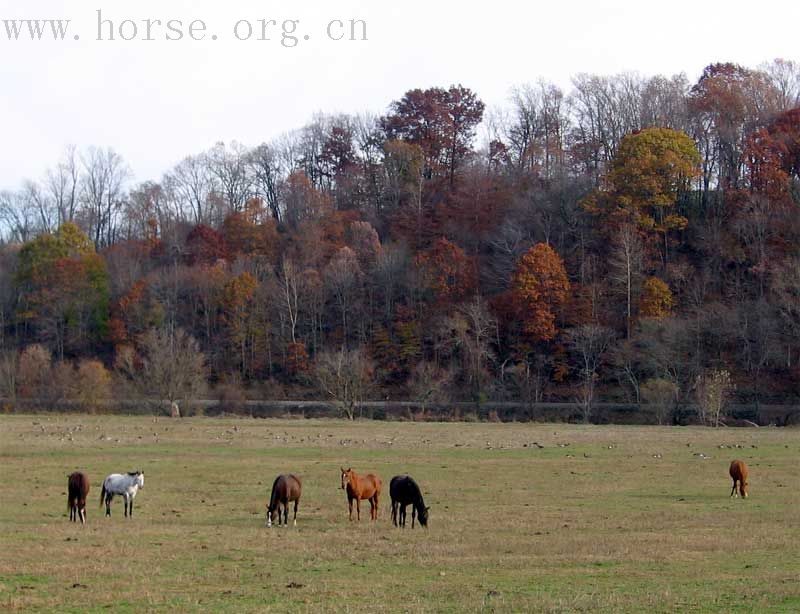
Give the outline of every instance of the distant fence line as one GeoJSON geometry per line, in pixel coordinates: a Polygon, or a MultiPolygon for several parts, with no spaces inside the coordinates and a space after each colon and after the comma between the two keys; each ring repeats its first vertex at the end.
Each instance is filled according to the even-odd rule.
{"type": "MultiPolygon", "coordinates": [[[[518,421],[583,422],[582,407],[576,403],[559,402],[549,403],[533,403],[501,401],[434,403],[422,403],[410,401],[369,401],[356,404],[356,416],[379,420],[406,419],[415,420],[454,421],[492,420],[505,422],[518,421]]],[[[310,418],[339,416],[339,410],[335,404],[324,401],[272,400],[225,401],[204,399],[180,403],[182,414],[187,415],[199,414],[214,415],[226,413],[263,418],[293,416],[310,418]]],[[[733,404],[728,407],[725,422],[729,425],[771,425],[786,426],[800,423],[800,404],[733,404]]],[[[632,424],[654,424],[655,410],[644,404],[598,402],[592,405],[591,421],[595,423],[632,424]]],[[[0,398],[0,408],[7,412],[67,412],[82,411],[86,408],[77,400],[14,399],[0,398]]],[[[114,399],[98,403],[104,413],[149,415],[169,413],[169,402],[155,399],[131,400],[114,399]]],[[[689,424],[697,422],[698,413],[694,405],[681,405],[674,409],[669,422],[675,424],[689,424]]]]}

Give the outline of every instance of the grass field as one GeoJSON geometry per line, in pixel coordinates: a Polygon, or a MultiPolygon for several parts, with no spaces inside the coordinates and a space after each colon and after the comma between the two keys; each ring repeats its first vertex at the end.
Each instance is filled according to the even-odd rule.
{"type": "Polygon", "coordinates": [[[111,417],[0,416],[0,610],[117,611],[566,611],[800,611],[800,487],[798,431],[782,429],[722,429],[503,424],[458,424],[220,419],[167,419],[111,417]],[[349,523],[339,480],[339,465],[380,474],[386,486],[378,522],[349,523]],[[396,530],[390,523],[388,485],[391,475],[408,472],[419,481],[431,510],[430,530],[396,530]],[[265,506],[273,476],[291,470],[304,478],[304,492],[296,529],[265,528],[265,506]],[[139,468],[146,472],[145,488],[138,494],[134,519],[123,518],[121,500],[115,499],[112,519],[104,518],[97,504],[104,475],[139,468]],[[78,468],[88,473],[92,484],[86,527],[67,522],[66,474],[78,468]],[[745,501],[729,498],[728,464],[738,456],[751,466],[751,497],[745,501]]]}

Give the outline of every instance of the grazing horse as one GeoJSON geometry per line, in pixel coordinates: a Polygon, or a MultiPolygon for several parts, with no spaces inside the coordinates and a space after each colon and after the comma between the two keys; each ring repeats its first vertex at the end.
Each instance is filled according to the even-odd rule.
{"type": "Polygon", "coordinates": [[[76,522],[80,518],[81,524],[85,524],[86,520],[86,501],[90,486],[88,477],[83,472],[74,472],[68,476],[68,504],[70,521],[76,522]]]}
{"type": "Polygon", "coordinates": [[[275,513],[277,512],[277,517],[278,525],[281,526],[281,506],[283,506],[283,524],[288,526],[288,510],[290,502],[294,502],[294,518],[293,525],[297,525],[296,519],[298,506],[302,490],[302,484],[299,477],[291,475],[279,475],[275,480],[272,488],[270,500],[267,509],[267,527],[271,527],[275,513]]]}
{"type": "Polygon", "coordinates": [[[140,470],[135,472],[129,472],[126,474],[112,474],[106,477],[103,483],[100,499],[100,507],[105,501],[106,511],[106,516],[111,516],[111,509],[110,505],[115,495],[119,495],[123,496],[125,505],[125,517],[132,516],[133,510],[133,501],[139,489],[144,487],[144,472],[140,470]]]}
{"type": "Polygon", "coordinates": [[[730,466],[729,472],[733,482],[731,493],[731,497],[736,496],[737,484],[738,482],[739,492],[742,498],[747,498],[748,494],[747,491],[749,484],[748,480],[749,474],[747,465],[742,460],[734,460],[730,466]]]}
{"type": "Polygon", "coordinates": [[[399,526],[404,528],[406,523],[406,509],[409,504],[412,505],[412,528],[414,528],[415,516],[418,516],[419,524],[424,527],[427,527],[429,508],[425,506],[423,498],[419,487],[412,477],[406,475],[392,477],[390,484],[391,509],[392,521],[394,526],[398,526],[398,510],[399,512],[399,526]]]}
{"type": "Polygon", "coordinates": [[[360,500],[369,500],[371,506],[370,513],[371,520],[377,520],[379,498],[382,484],[380,479],[377,475],[369,474],[364,477],[359,477],[350,467],[346,470],[340,468],[341,472],[341,488],[347,492],[349,511],[349,518],[352,522],[353,501],[356,501],[357,518],[360,522],[360,500]]]}

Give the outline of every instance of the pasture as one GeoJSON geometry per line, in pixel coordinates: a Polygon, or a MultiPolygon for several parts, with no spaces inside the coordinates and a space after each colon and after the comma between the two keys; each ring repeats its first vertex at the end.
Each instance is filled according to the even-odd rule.
{"type": "Polygon", "coordinates": [[[800,611],[800,436],[791,429],[727,429],[460,423],[456,424],[226,419],[42,415],[0,416],[0,611],[123,611],[552,611],[800,611]],[[391,527],[388,482],[393,475],[406,472],[416,478],[431,509],[429,530],[391,527]],[[378,523],[371,523],[363,501],[361,524],[347,521],[347,500],[340,483],[340,466],[379,473],[384,483],[378,523]],[[304,479],[297,528],[265,528],[265,509],[274,477],[292,471],[304,479]],[[135,517],[124,519],[121,498],[115,499],[108,519],[98,505],[102,480],[108,473],[144,469],[147,483],[137,496],[135,517]],[[67,473],[84,470],[91,480],[87,526],[69,522],[66,497],[67,473]],[[737,457],[750,466],[750,499],[731,499],[728,466],[737,457]]]}

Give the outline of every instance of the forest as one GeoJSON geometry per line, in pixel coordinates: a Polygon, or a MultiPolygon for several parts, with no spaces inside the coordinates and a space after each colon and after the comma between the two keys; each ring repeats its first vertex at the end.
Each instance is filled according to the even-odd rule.
{"type": "Polygon", "coordinates": [[[575,75],[569,92],[542,80],[514,87],[505,105],[489,109],[476,92],[461,84],[406,91],[379,114],[315,115],[307,125],[256,146],[222,142],[180,161],[158,180],[137,182],[120,153],[104,147],[68,148],[43,176],[0,193],[0,398],[13,405],[14,399],[75,400],[96,409],[108,398],[205,399],[324,399],[336,402],[346,415],[362,400],[405,400],[422,404],[502,401],[575,403],[588,421],[597,402],[647,403],[658,422],[669,421],[675,405],[696,405],[703,421],[719,421],[727,404],[798,403],[800,385],[800,63],[776,59],[753,69],[730,63],[710,63],[694,83],[687,76],[575,75]]]}

